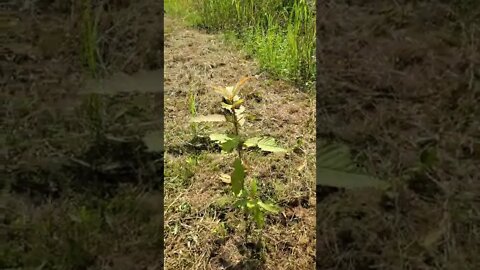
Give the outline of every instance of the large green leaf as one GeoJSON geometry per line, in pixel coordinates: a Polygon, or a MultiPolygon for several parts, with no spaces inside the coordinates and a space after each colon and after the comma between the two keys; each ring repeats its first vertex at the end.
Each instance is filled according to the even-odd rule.
{"type": "Polygon", "coordinates": [[[264,137],[257,142],[257,145],[261,150],[269,152],[287,152],[287,150],[283,148],[278,146],[275,141],[275,139],[267,137],[264,137]]]}
{"type": "Polygon", "coordinates": [[[264,151],[269,152],[287,152],[287,150],[277,145],[274,138],[268,137],[253,137],[248,139],[244,142],[244,146],[249,147],[247,148],[253,147],[257,147],[264,151]]]}
{"type": "Polygon", "coordinates": [[[214,141],[220,145],[223,151],[228,153],[235,149],[240,143],[240,139],[239,137],[234,135],[222,134],[214,133],[209,136],[212,141],[214,141]]]}
{"type": "Polygon", "coordinates": [[[356,188],[371,187],[384,189],[389,186],[387,183],[372,176],[367,175],[361,172],[361,171],[351,159],[349,148],[344,145],[336,144],[330,144],[320,147],[317,151],[317,185],[331,186],[334,187],[350,189],[356,188]]]}
{"type": "Polygon", "coordinates": [[[245,141],[244,144],[247,147],[256,147],[258,143],[259,140],[261,140],[261,137],[252,137],[254,138],[250,138],[245,141]]]}
{"type": "Polygon", "coordinates": [[[221,144],[222,150],[226,152],[230,152],[232,151],[239,145],[240,141],[239,137],[235,136],[233,137],[232,137],[228,140],[221,144]]]}
{"type": "Polygon", "coordinates": [[[233,190],[234,194],[239,195],[244,186],[245,173],[244,168],[240,159],[238,157],[234,162],[234,170],[231,176],[232,192],[233,190]]]}

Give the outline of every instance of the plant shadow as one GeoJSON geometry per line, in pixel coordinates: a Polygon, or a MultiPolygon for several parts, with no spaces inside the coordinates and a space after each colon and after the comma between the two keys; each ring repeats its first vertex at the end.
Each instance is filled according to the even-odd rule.
{"type": "Polygon", "coordinates": [[[236,263],[233,263],[228,260],[224,258],[220,258],[221,263],[223,267],[223,269],[228,270],[260,270],[265,269],[265,262],[264,251],[262,245],[258,243],[249,242],[247,243],[237,243],[237,248],[241,255],[245,256],[242,260],[236,263]]]}
{"type": "Polygon", "coordinates": [[[194,138],[187,142],[170,146],[168,148],[168,153],[169,153],[175,156],[179,156],[187,154],[199,154],[202,152],[211,152],[216,153],[221,151],[221,148],[207,137],[195,136],[194,138]]]}

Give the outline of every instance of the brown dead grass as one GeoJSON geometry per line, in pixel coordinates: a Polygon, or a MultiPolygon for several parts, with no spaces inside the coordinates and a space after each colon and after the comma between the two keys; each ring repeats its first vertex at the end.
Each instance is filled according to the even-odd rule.
{"type": "Polygon", "coordinates": [[[319,102],[317,133],[320,139],[333,138],[344,142],[365,157],[362,162],[372,172],[396,185],[386,193],[367,190],[331,193],[322,193],[318,207],[317,234],[319,241],[317,248],[318,269],[441,269],[477,269],[480,265],[477,255],[480,251],[479,224],[479,163],[480,113],[479,108],[480,66],[480,31],[478,20],[472,22],[473,14],[479,15],[480,5],[474,3],[463,15],[452,3],[424,1],[407,2],[397,1],[356,1],[349,3],[342,1],[323,1],[319,11],[318,36],[321,52],[318,58],[320,70],[318,98],[319,102]],[[413,174],[412,170],[420,165],[420,155],[427,146],[437,149],[439,161],[428,170],[413,174]]]}
{"type": "MultiPolygon", "coordinates": [[[[224,43],[221,38],[184,27],[179,21],[167,17],[165,29],[165,141],[166,153],[165,206],[165,228],[166,236],[165,269],[309,269],[314,263],[315,234],[314,163],[315,140],[314,135],[314,99],[281,81],[272,81],[260,75],[259,79],[251,81],[246,86],[247,112],[255,117],[246,123],[244,130],[253,135],[272,135],[282,145],[293,148],[297,146],[297,140],[302,140],[304,144],[287,157],[260,154],[253,152],[247,153],[246,160],[251,168],[251,176],[257,176],[262,184],[261,189],[285,208],[284,215],[268,217],[264,238],[267,249],[264,264],[259,266],[258,260],[250,260],[242,251],[243,234],[242,215],[238,210],[231,209],[231,204],[228,200],[230,187],[222,182],[218,177],[220,173],[229,173],[233,155],[223,156],[217,151],[189,152],[187,146],[193,135],[189,125],[188,94],[192,89],[196,95],[198,114],[216,113],[220,97],[211,90],[210,85],[224,86],[233,84],[244,75],[256,75],[256,64],[224,43]],[[188,157],[197,157],[198,165],[189,167],[192,173],[186,175],[181,173],[188,157]],[[228,231],[224,234],[218,233],[221,224],[225,224],[228,231]],[[178,185],[183,176],[185,185],[178,185]]],[[[224,126],[210,124],[199,124],[199,134],[206,135],[213,131],[223,132],[224,126]]]]}
{"type": "MultiPolygon", "coordinates": [[[[145,132],[157,129],[161,117],[158,106],[161,93],[139,93],[125,89],[102,97],[105,102],[105,131],[112,138],[103,146],[92,141],[85,103],[84,84],[88,77],[86,68],[82,66],[79,1],[3,1],[0,18],[0,116],[1,165],[0,170],[0,210],[1,214],[0,269],[162,269],[162,218],[163,198],[157,190],[145,191],[152,182],[158,181],[162,160],[143,151],[140,138],[145,132]],[[100,162],[114,169],[99,177],[87,167],[71,162],[71,157],[90,163],[100,162]],[[102,147],[101,154],[88,157],[85,153],[102,147]],[[33,4],[28,10],[20,10],[23,2],[33,4]],[[106,191],[109,196],[97,191],[106,191]]],[[[162,67],[161,54],[162,47],[161,10],[159,1],[144,0],[129,4],[124,1],[101,1],[104,11],[100,19],[100,51],[107,73],[121,70],[128,73],[162,67]],[[110,47],[103,47],[108,42],[110,47]]]]}

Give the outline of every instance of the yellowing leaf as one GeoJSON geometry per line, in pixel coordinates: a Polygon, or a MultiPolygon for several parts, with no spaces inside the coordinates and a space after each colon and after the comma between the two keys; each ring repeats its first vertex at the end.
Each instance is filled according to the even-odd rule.
{"type": "Polygon", "coordinates": [[[213,86],[215,92],[219,94],[228,99],[228,98],[230,95],[227,88],[223,87],[215,86],[213,86]]]}
{"type": "Polygon", "coordinates": [[[247,76],[247,77],[242,78],[235,86],[232,93],[234,97],[235,96],[240,92],[240,91],[242,87],[242,86],[251,78],[247,76]]]}
{"type": "Polygon", "coordinates": [[[220,114],[211,114],[213,115],[199,116],[194,117],[189,121],[194,122],[225,122],[226,120],[225,116],[220,114]]]}
{"type": "Polygon", "coordinates": [[[230,175],[226,174],[221,174],[220,177],[221,181],[225,183],[229,184],[231,183],[231,179],[230,175]]]}

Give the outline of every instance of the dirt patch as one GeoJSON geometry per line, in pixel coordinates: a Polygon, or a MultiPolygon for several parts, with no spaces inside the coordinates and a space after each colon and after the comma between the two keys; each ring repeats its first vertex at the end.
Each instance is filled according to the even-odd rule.
{"type": "MultiPolygon", "coordinates": [[[[77,269],[161,269],[162,233],[163,221],[160,217],[163,201],[157,198],[155,207],[145,203],[145,199],[161,196],[163,161],[161,153],[149,152],[141,139],[144,133],[160,129],[162,92],[140,83],[138,89],[117,89],[100,93],[94,103],[91,94],[84,92],[89,75],[82,61],[81,12],[79,2],[72,5],[70,1],[11,1],[2,5],[0,60],[1,115],[2,171],[1,186],[3,190],[1,204],[5,211],[0,227],[7,237],[0,247],[0,268],[77,269]],[[92,106],[97,106],[104,117],[100,118],[102,138],[96,136],[96,120],[92,118],[92,106]]],[[[98,37],[99,68],[104,77],[116,72],[128,73],[133,77],[142,72],[154,72],[163,66],[161,52],[163,45],[162,10],[157,1],[140,1],[130,4],[123,1],[105,1],[96,4],[94,11],[99,12],[98,37]]]]}
{"type": "MultiPolygon", "coordinates": [[[[246,56],[224,43],[221,37],[183,27],[182,22],[166,17],[165,54],[165,136],[166,158],[165,199],[166,269],[309,269],[314,263],[315,235],[314,154],[315,148],[314,139],[314,97],[303,93],[285,82],[271,80],[258,72],[258,65],[246,56]],[[194,93],[199,116],[218,112],[218,104],[222,99],[211,90],[212,85],[226,86],[237,82],[241,77],[247,75],[257,75],[258,79],[249,82],[245,89],[246,105],[249,115],[244,129],[250,135],[269,135],[277,139],[281,145],[298,150],[287,156],[263,155],[253,151],[246,153],[245,160],[251,169],[251,176],[259,178],[260,188],[267,198],[272,198],[284,208],[284,212],[277,216],[269,216],[264,234],[265,250],[261,253],[255,242],[244,243],[241,213],[233,208],[229,192],[230,187],[219,179],[220,173],[229,173],[233,155],[224,156],[207,145],[194,151],[189,145],[194,135],[188,120],[191,116],[188,107],[190,94],[194,93]],[[311,203],[296,204],[297,200],[311,203]]],[[[197,134],[203,136],[215,131],[221,132],[223,128],[217,125],[198,125],[197,134]]]]}
{"type": "Polygon", "coordinates": [[[478,218],[479,201],[476,195],[479,190],[479,165],[480,112],[478,104],[480,100],[480,53],[478,13],[480,6],[472,2],[469,8],[461,8],[461,3],[382,1],[368,3],[364,1],[326,1],[319,6],[318,19],[318,43],[320,47],[318,89],[317,133],[320,139],[328,138],[346,142],[359,157],[359,161],[373,173],[394,183],[394,187],[386,193],[366,191],[328,193],[318,206],[317,236],[320,242],[317,248],[317,263],[321,269],[367,269],[374,266],[380,269],[473,269],[479,266],[476,254],[479,250],[478,225],[474,225],[478,218]]]}

